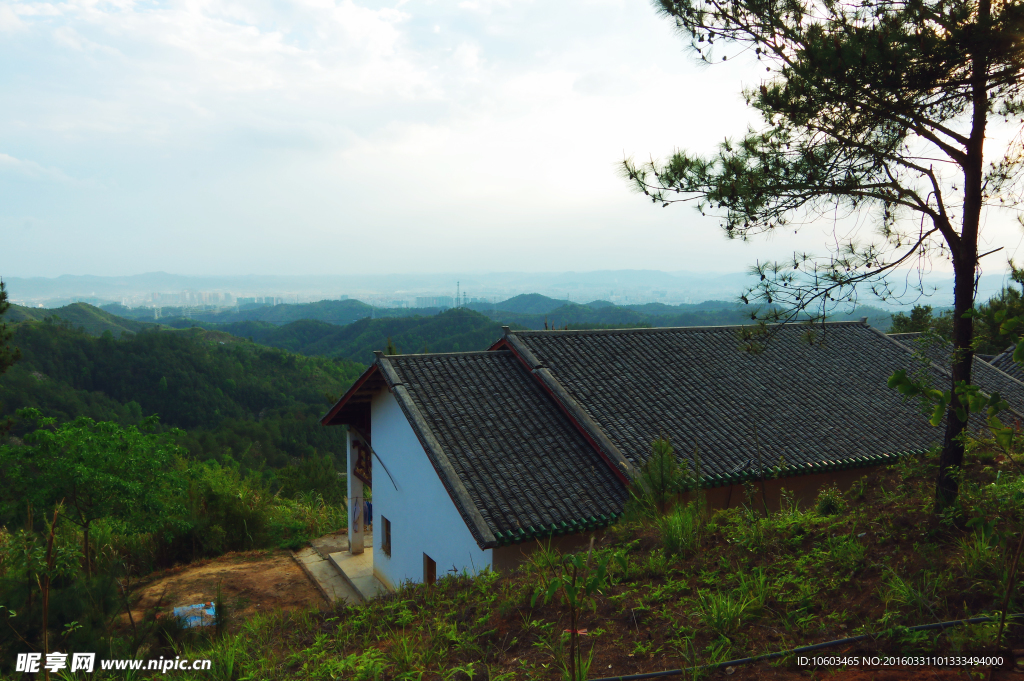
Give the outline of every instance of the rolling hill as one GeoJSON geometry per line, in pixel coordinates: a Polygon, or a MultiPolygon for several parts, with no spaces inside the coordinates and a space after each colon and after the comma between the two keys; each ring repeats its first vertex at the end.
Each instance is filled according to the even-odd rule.
{"type": "Polygon", "coordinates": [[[96,337],[68,324],[28,320],[9,325],[15,333],[11,343],[21,349],[23,358],[0,377],[0,420],[13,415],[19,408],[34,407],[62,422],[82,416],[130,425],[140,423],[143,417],[156,413],[164,427],[178,427],[187,430],[186,446],[199,457],[241,457],[249,465],[283,466],[290,457],[307,456],[316,450],[333,454],[344,450],[342,430],[321,428],[317,419],[366,367],[347,360],[304,356],[255,344],[219,331],[162,329],[96,337]]]}
{"type": "Polygon", "coordinates": [[[264,321],[247,321],[224,324],[212,324],[192,319],[166,320],[169,325],[180,327],[199,326],[251,339],[257,343],[306,355],[343,358],[366,364],[373,363],[373,350],[384,350],[389,337],[401,352],[416,353],[425,351],[438,352],[484,350],[502,336],[501,325],[476,312],[466,309],[453,309],[433,315],[393,318],[362,319],[349,325],[338,326],[317,320],[301,320],[278,326],[264,321]]]}
{"type": "Polygon", "coordinates": [[[75,303],[62,307],[53,309],[31,308],[12,304],[3,319],[9,323],[32,321],[44,322],[48,318],[56,318],[75,328],[81,328],[91,335],[98,336],[109,331],[116,339],[125,334],[133,334],[145,330],[158,328],[157,324],[139,321],[119,316],[85,303],[75,303]]]}

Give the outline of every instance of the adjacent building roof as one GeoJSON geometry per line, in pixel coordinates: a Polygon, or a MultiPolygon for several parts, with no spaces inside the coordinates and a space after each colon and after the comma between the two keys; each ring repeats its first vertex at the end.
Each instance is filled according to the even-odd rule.
{"type": "Polygon", "coordinates": [[[1015,345],[1011,345],[1006,350],[992,358],[989,363],[998,369],[1017,380],[1024,382],[1024,371],[1021,366],[1014,362],[1012,358],[1015,349],[1015,345]]]}
{"type": "MultiPolygon", "coordinates": [[[[983,357],[976,355],[972,365],[972,382],[988,393],[996,392],[1008,402],[1012,411],[1019,415],[1024,415],[1024,373],[1018,365],[1012,361],[1013,345],[1009,349],[986,362],[983,357]]],[[[889,334],[890,338],[896,340],[910,349],[918,356],[922,356],[932,361],[946,375],[945,383],[941,384],[944,390],[948,388],[953,347],[951,343],[934,334],[912,333],[889,334]]]]}
{"type": "MultiPolygon", "coordinates": [[[[907,401],[886,384],[895,369],[911,369],[915,363],[911,350],[861,322],[839,322],[814,327],[819,337],[813,343],[806,340],[807,325],[787,325],[779,329],[764,351],[756,355],[741,350],[736,327],[699,327],[587,331],[509,331],[497,347],[510,347],[537,373],[548,374],[610,441],[609,459],[621,455],[634,470],[643,464],[658,436],[668,436],[684,460],[698,449],[704,472],[722,484],[756,474],[761,466],[775,465],[782,456],[792,473],[867,464],[885,456],[925,450],[941,438],[941,430],[929,426],[916,403],[907,401]],[[758,441],[762,460],[758,463],[758,441]]],[[[935,365],[925,368],[938,386],[950,379],[935,365]]]]}

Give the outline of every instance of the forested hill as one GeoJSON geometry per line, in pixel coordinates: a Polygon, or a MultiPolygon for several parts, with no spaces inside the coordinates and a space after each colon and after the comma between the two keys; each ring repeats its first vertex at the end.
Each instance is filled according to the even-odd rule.
{"type": "MultiPolygon", "coordinates": [[[[457,345],[466,350],[465,339],[446,339],[432,322],[426,322],[444,312],[437,308],[374,308],[357,300],[325,301],[314,303],[268,305],[205,311],[186,311],[180,308],[162,308],[157,321],[151,308],[130,309],[119,305],[104,306],[103,310],[135,320],[150,320],[181,328],[195,325],[216,328],[305,354],[322,354],[368,361],[370,350],[383,348],[386,337],[407,336],[400,348],[421,349],[424,344],[439,351],[457,345]],[[338,327],[365,321],[372,321],[368,328],[379,338],[366,337],[352,345],[348,334],[327,340],[331,330],[305,322],[324,322],[338,327]],[[266,327],[245,322],[258,322],[283,327],[302,321],[302,326],[276,333],[266,327]],[[311,347],[323,336],[324,343],[311,347]],[[425,325],[432,328],[412,330],[425,325]]],[[[737,302],[719,301],[672,305],[657,303],[621,305],[599,300],[581,304],[533,293],[519,295],[498,303],[470,303],[460,311],[478,313],[500,325],[506,324],[528,329],[559,328],[606,328],[618,326],[702,326],[750,324],[750,307],[737,302]]],[[[890,326],[890,314],[883,310],[862,306],[850,313],[833,316],[834,321],[868,316],[871,324],[884,330],[890,326]]],[[[477,331],[480,321],[474,321],[471,329],[458,324],[450,330],[455,335],[477,331]]],[[[447,318],[439,327],[451,324],[447,318]]]]}
{"type": "Polygon", "coordinates": [[[158,414],[163,425],[187,429],[186,446],[199,457],[217,457],[230,454],[252,466],[284,464],[289,457],[343,451],[340,429],[319,427],[318,419],[366,367],[347,360],[301,356],[278,349],[263,347],[223,333],[197,329],[185,331],[145,331],[116,339],[110,334],[96,338],[67,322],[29,322],[15,323],[13,343],[21,349],[24,357],[0,378],[0,417],[12,416],[19,407],[34,407],[62,421],[82,416],[128,424],[138,424],[145,415],[158,414]]]}
{"type": "Polygon", "coordinates": [[[4,316],[4,321],[10,323],[29,321],[43,321],[49,317],[56,317],[78,328],[83,328],[87,333],[98,336],[108,331],[116,338],[126,333],[133,334],[143,330],[159,328],[157,324],[139,321],[112,314],[101,309],[85,303],[74,303],[63,307],[51,309],[33,308],[12,304],[4,316]]]}
{"type": "MultiPolygon", "coordinates": [[[[375,311],[373,307],[357,300],[324,300],[320,302],[296,304],[258,305],[207,311],[186,310],[182,308],[165,307],[159,310],[159,318],[185,316],[197,321],[222,324],[250,321],[259,321],[280,325],[301,320],[317,320],[336,325],[345,325],[373,315],[384,316],[408,316],[411,310],[399,309],[394,311],[382,310],[375,311]]],[[[128,318],[155,321],[153,308],[128,308],[118,304],[104,306],[102,310],[128,318]]]]}
{"type": "MultiPolygon", "coordinates": [[[[367,364],[373,362],[373,350],[385,350],[389,337],[400,353],[465,351],[485,349],[502,336],[501,325],[508,325],[518,329],[569,328],[581,329],[592,328],[742,325],[750,323],[750,308],[733,303],[715,302],[684,306],[672,306],[654,303],[630,308],[597,302],[588,305],[565,303],[547,313],[515,313],[501,310],[482,313],[463,307],[425,316],[363,318],[349,325],[339,326],[319,320],[303,320],[280,325],[262,321],[244,321],[222,324],[206,322],[193,318],[161,319],[162,323],[178,328],[200,327],[218,330],[262,344],[303,354],[345,358],[367,364]]],[[[833,319],[857,319],[867,315],[871,324],[884,330],[890,325],[890,313],[862,306],[847,316],[838,316],[833,319]]],[[[541,307],[544,301],[532,299],[524,307],[541,307]]]]}
{"type": "Polygon", "coordinates": [[[251,338],[254,342],[308,355],[344,358],[368,364],[374,360],[373,350],[385,350],[389,338],[400,353],[472,351],[485,349],[502,337],[501,325],[478,313],[465,309],[452,309],[432,316],[420,317],[363,319],[342,327],[315,320],[303,320],[279,326],[265,322],[250,321],[213,325],[191,320],[167,320],[172,324],[182,326],[197,324],[245,338],[251,338]]]}

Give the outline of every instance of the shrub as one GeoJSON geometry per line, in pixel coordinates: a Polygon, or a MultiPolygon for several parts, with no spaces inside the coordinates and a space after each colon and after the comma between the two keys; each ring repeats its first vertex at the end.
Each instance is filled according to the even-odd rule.
{"type": "Polygon", "coordinates": [[[846,503],[841,493],[838,488],[833,485],[821,490],[818,495],[816,503],[816,510],[819,515],[826,516],[839,515],[846,509],[846,503]]]}
{"type": "Polygon", "coordinates": [[[751,609],[754,604],[752,599],[743,595],[730,593],[698,591],[698,609],[706,625],[715,632],[723,636],[728,637],[739,630],[751,613],[751,609]]]}
{"type": "Polygon", "coordinates": [[[678,555],[694,551],[700,545],[703,532],[703,513],[697,503],[683,504],[677,505],[670,513],[658,519],[658,524],[665,552],[669,555],[678,555]]]}

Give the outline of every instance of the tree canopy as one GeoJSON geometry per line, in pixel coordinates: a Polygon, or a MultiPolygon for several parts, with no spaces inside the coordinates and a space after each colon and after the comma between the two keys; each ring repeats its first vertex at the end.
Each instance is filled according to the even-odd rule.
{"type": "MultiPolygon", "coordinates": [[[[757,263],[758,282],[742,296],[743,302],[769,304],[755,318],[770,322],[821,319],[843,302],[854,302],[864,286],[885,299],[901,292],[892,275],[942,259],[950,261],[954,269],[953,384],[971,381],[974,287],[979,265],[979,232],[983,214],[994,207],[1016,210],[1020,189],[1022,139],[1018,129],[1001,149],[985,151],[986,139],[1001,122],[1024,117],[1020,78],[1024,62],[1024,6],[989,0],[912,0],[846,3],[830,0],[660,0],[660,11],[672,18],[698,60],[711,63],[748,50],[767,68],[764,82],[743,92],[746,102],[760,113],[762,123],[737,141],[726,141],[710,157],[679,150],[663,162],[623,163],[623,171],[638,190],[662,205],[692,200],[702,213],[717,215],[727,237],[743,239],[825,221],[835,226],[835,235],[822,254],[795,253],[790,261],[757,263]]],[[[963,460],[961,405],[955,397],[949,408],[937,489],[937,508],[945,508],[957,495],[956,471],[963,460]]]]}
{"type": "MultiPolygon", "coordinates": [[[[8,344],[13,334],[7,327],[6,323],[0,322],[0,374],[2,374],[20,358],[20,351],[15,347],[13,348],[8,344]]],[[[5,312],[9,309],[10,305],[4,281],[0,280],[0,318],[2,318],[5,312]]]]}

